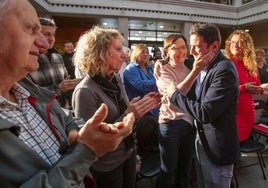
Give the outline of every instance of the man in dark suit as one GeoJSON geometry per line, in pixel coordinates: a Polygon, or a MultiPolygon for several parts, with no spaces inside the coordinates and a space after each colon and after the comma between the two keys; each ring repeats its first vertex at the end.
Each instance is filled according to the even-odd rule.
{"type": "Polygon", "coordinates": [[[194,57],[195,61],[192,70],[185,80],[176,86],[173,84],[167,89],[167,93],[172,96],[171,101],[174,105],[178,106],[193,117],[196,128],[198,133],[196,141],[196,158],[198,174],[198,183],[200,188],[230,187],[231,180],[233,173],[234,164],[240,159],[240,151],[236,123],[236,107],[239,89],[236,69],[231,61],[226,58],[219,50],[221,39],[219,30],[214,24],[194,24],[190,31],[190,52],[194,57]],[[190,89],[195,91],[196,99],[185,97],[190,89]]]}

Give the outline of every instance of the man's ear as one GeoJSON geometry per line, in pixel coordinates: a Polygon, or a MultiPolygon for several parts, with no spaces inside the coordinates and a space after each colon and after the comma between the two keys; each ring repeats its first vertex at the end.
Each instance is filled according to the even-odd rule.
{"type": "Polygon", "coordinates": [[[218,50],[219,48],[219,42],[218,41],[214,41],[211,46],[212,46],[212,50],[215,54],[218,50]]]}

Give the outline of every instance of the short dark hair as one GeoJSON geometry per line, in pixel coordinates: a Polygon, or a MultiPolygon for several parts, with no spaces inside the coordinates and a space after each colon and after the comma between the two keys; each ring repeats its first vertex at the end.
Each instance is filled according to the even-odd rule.
{"type": "Polygon", "coordinates": [[[190,35],[194,35],[195,34],[203,37],[204,41],[209,45],[211,45],[214,41],[218,41],[220,45],[221,41],[221,37],[219,29],[213,24],[211,23],[197,23],[193,25],[190,30],[190,35]]]}
{"type": "Polygon", "coordinates": [[[63,42],[63,47],[65,44],[72,43],[72,44],[74,43],[70,40],[66,40],[63,42]]]}
{"type": "Polygon", "coordinates": [[[39,17],[40,24],[44,26],[50,26],[56,28],[57,28],[55,23],[53,19],[49,18],[39,17]]]}

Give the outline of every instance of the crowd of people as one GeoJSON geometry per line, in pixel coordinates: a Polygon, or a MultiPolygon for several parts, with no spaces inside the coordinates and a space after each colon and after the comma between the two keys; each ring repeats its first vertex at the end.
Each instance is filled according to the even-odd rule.
{"type": "Polygon", "coordinates": [[[190,184],[192,165],[195,165],[198,188],[230,188],[232,181],[234,166],[240,159],[240,146],[251,137],[251,132],[254,122],[254,95],[268,95],[267,68],[264,50],[255,48],[253,39],[247,31],[235,30],[226,38],[224,54],[219,50],[222,42],[220,30],[212,23],[195,23],[190,30],[189,48],[185,37],[181,34],[171,34],[166,37],[163,44],[163,56],[156,58],[153,67],[150,63],[149,49],[146,44],[140,43],[131,49],[124,46],[125,39],[119,30],[94,26],[83,34],[75,44],[67,39],[64,43],[65,53],[61,54],[54,48],[56,28],[54,21],[48,18],[40,18],[28,0],[1,0],[0,5],[0,39],[2,46],[0,53],[0,119],[2,127],[0,132],[1,156],[0,182],[2,187],[63,187],[132,188],[136,187],[137,154],[144,152],[159,150],[161,164],[156,183],[157,188],[171,188],[175,187],[188,188],[190,184]],[[65,109],[73,111],[67,114],[65,109]]]}
{"type": "Polygon", "coordinates": [[[122,121],[112,124],[104,123],[108,110],[107,105],[102,104],[91,118],[85,122],[83,121],[77,121],[70,115],[65,114],[56,99],[55,91],[50,90],[39,86],[34,83],[26,76],[30,73],[37,70],[39,66],[38,59],[44,49],[49,49],[50,45],[46,37],[42,32],[42,27],[35,10],[27,0],[2,0],[0,3],[0,40],[3,45],[0,54],[0,58],[1,84],[0,88],[1,94],[0,98],[1,102],[0,106],[1,110],[0,117],[1,121],[0,142],[2,146],[0,150],[1,158],[0,182],[2,187],[79,187],[87,183],[90,165],[98,158],[109,152],[114,151],[124,138],[131,134],[134,121],[134,113],[129,113],[122,121]]]}

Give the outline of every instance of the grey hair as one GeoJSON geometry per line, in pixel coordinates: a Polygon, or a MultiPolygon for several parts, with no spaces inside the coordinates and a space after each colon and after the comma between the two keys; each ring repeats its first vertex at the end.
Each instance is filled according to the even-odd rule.
{"type": "MultiPolygon", "coordinates": [[[[11,0],[0,0],[0,24],[4,18],[4,15],[10,10],[12,2],[11,4],[11,0]]],[[[1,23],[0,25],[0,30],[1,28],[1,23]]]]}
{"type": "Polygon", "coordinates": [[[5,13],[6,13],[10,7],[11,3],[11,1],[9,0],[1,0],[0,3],[0,12],[2,16],[4,12],[5,13]]]}

